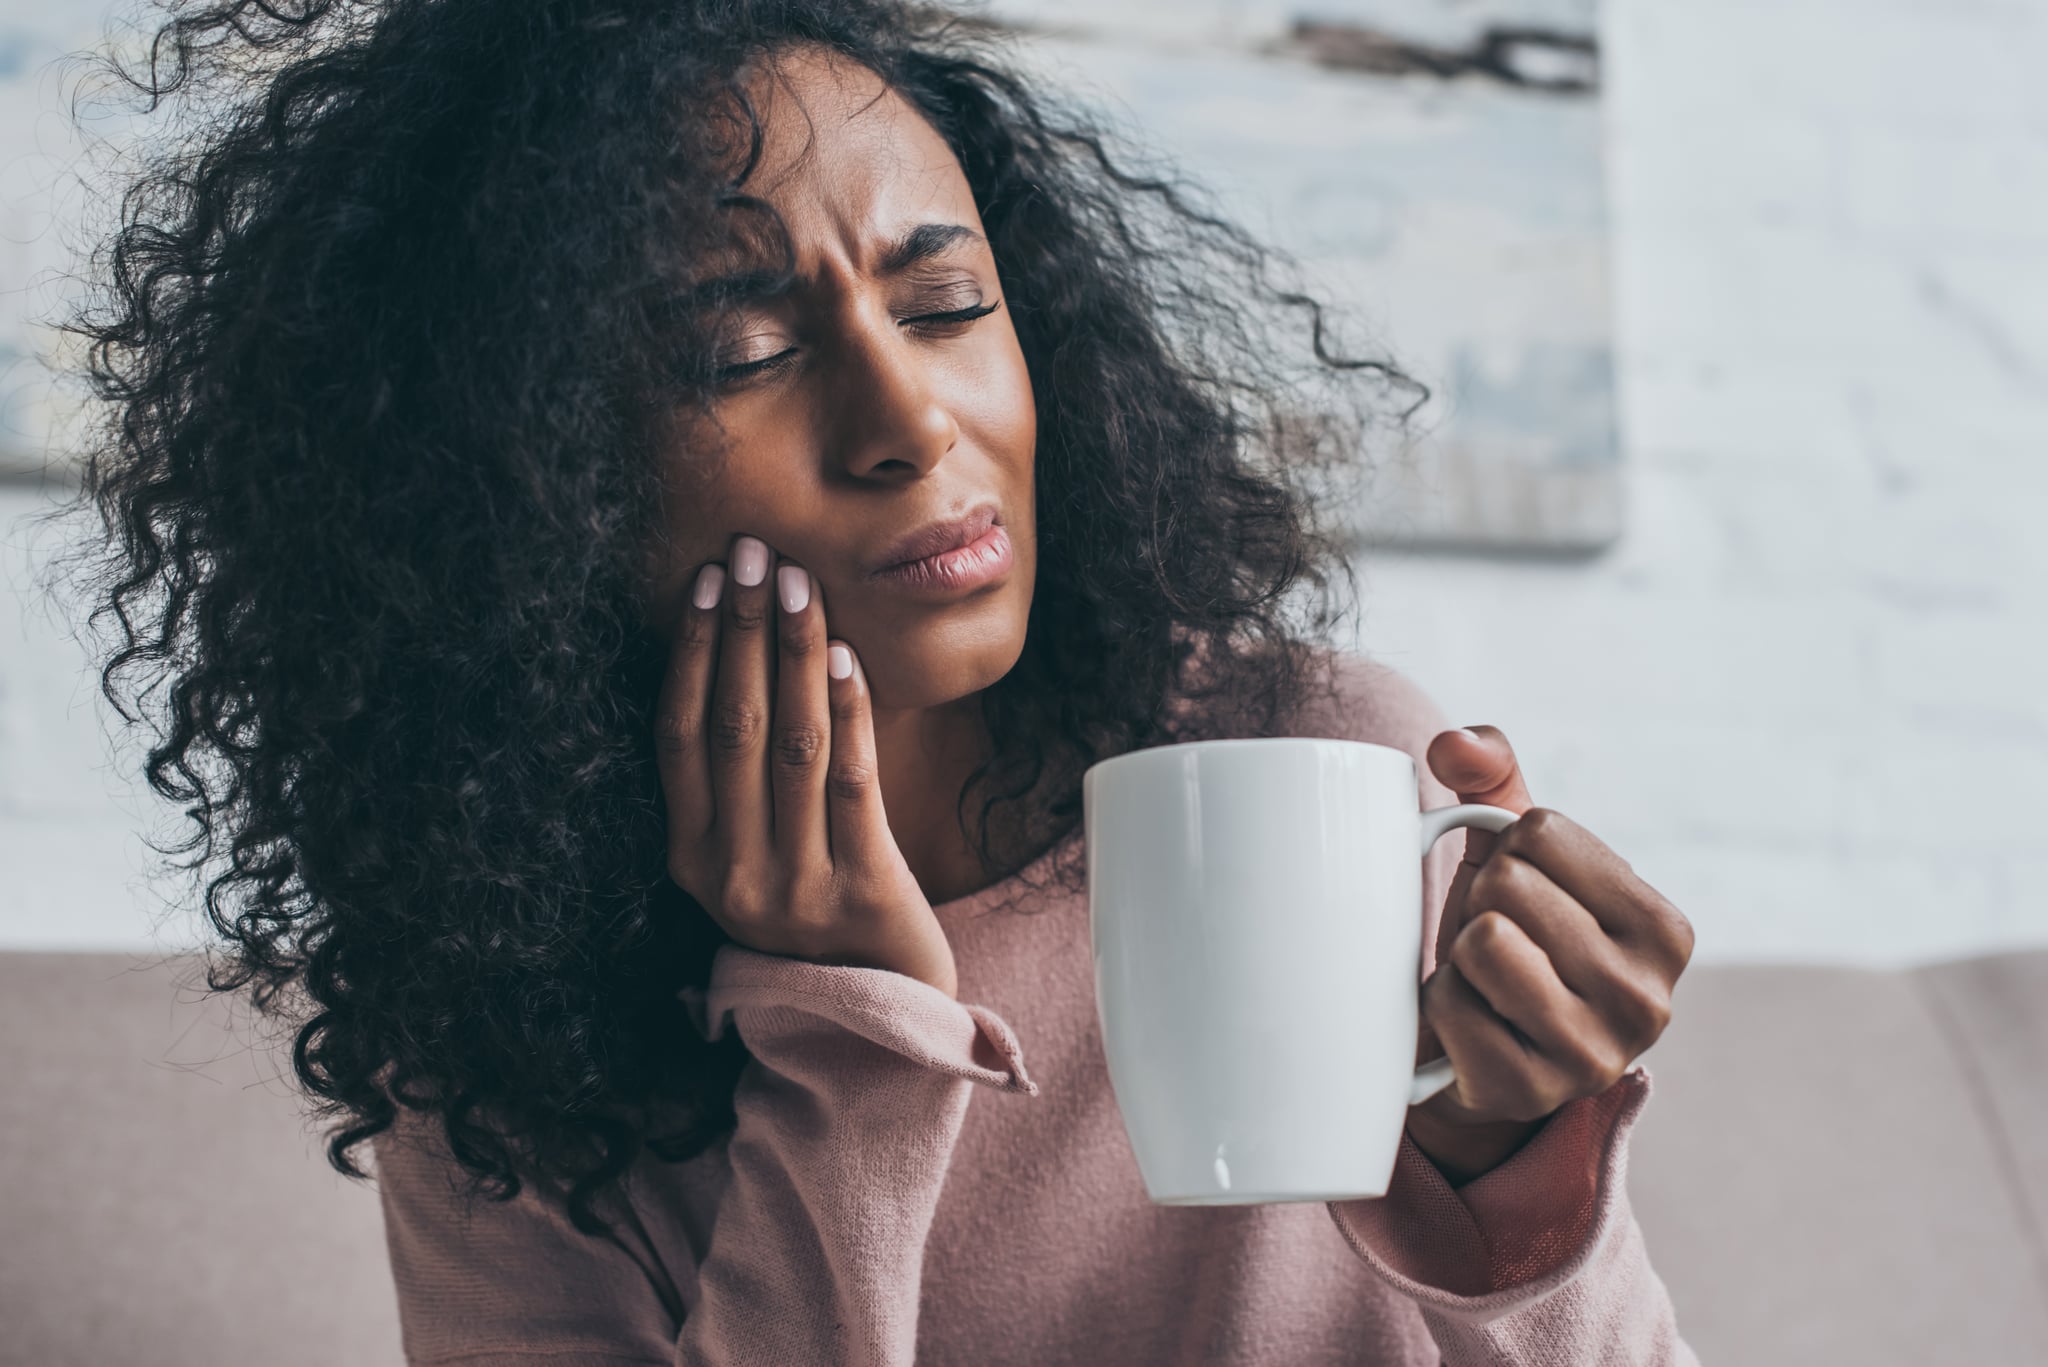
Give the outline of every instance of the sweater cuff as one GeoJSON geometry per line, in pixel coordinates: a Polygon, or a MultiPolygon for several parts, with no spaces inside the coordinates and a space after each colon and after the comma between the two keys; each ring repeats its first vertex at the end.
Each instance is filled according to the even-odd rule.
{"type": "Polygon", "coordinates": [[[822,965],[793,957],[763,953],[729,941],[716,950],[707,988],[685,987],[678,992],[700,1034],[712,1042],[724,1036],[728,1020],[737,1020],[743,1040],[758,1053],[782,1033],[807,1029],[810,1018],[822,1018],[925,1067],[966,1078],[1000,1090],[1036,1095],[1040,1088],[1026,1073],[1020,1044],[1011,1028],[990,1009],[957,1001],[929,983],[885,969],[822,965]]]}
{"type": "Polygon", "coordinates": [[[1413,1300],[1450,1309],[1487,1313],[1540,1297],[1571,1279],[1625,1217],[1626,1140],[1651,1091],[1650,1076],[1638,1065],[1603,1093],[1565,1104],[1509,1159],[1456,1190],[1404,1131],[1387,1194],[1381,1198],[1328,1202],[1333,1220],[1356,1252],[1384,1279],[1413,1300]]]}

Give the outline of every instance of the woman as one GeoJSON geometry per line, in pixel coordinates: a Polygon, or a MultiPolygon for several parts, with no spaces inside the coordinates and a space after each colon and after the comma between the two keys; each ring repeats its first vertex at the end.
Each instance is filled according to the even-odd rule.
{"type": "Polygon", "coordinates": [[[1355,430],[1304,412],[1257,324],[1262,305],[1308,307],[1318,374],[1399,382],[1391,368],[1330,353],[1314,303],[1265,285],[1266,253],[1162,184],[1121,171],[1086,124],[1061,120],[957,26],[885,3],[396,0],[376,7],[219,5],[168,24],[144,88],[207,111],[125,200],[101,309],[80,318],[109,418],[86,483],[108,533],[103,600],[125,633],[103,676],[116,703],[162,722],[148,776],[187,809],[224,955],[208,982],[297,1017],[296,1074],[330,1119],[333,1164],[372,1144],[410,1360],[423,1363],[1690,1362],[1625,1200],[1625,1140],[1649,1085],[1631,1062],[1661,1031],[1692,940],[1686,921],[1587,830],[1533,805],[1500,732],[1451,730],[1398,675],[1326,648],[1338,551],[1296,475],[1340,469],[1355,430]],[[1111,754],[1205,735],[1340,735],[1408,748],[1426,774],[1424,802],[1499,802],[1525,818],[1429,863],[1424,1054],[1450,1053],[1461,1081],[1412,1113],[1385,1200],[1184,1209],[1151,1206],[1129,1159],[1096,1038],[1076,821],[1080,770],[1111,754]],[[1302,627],[1286,597],[1302,586],[1321,607],[1302,627]]]}

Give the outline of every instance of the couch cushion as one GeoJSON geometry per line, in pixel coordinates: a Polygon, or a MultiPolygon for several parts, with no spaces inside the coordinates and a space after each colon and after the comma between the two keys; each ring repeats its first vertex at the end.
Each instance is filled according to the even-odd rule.
{"type": "Polygon", "coordinates": [[[1804,967],[1699,967],[1682,978],[1669,1030],[1644,1058],[1656,1090],[1631,1141],[1630,1190],[1653,1262],[1671,1291],[1682,1331],[1704,1361],[1766,1366],[1819,1363],[2048,1362],[2048,1298],[2036,1208],[2025,1204],[2011,1153],[2022,1147],[2039,1182],[2048,1048],[2048,955],[2036,952],[1904,972],[1804,967]],[[1992,1077],[2003,1115],[2032,1127],[2010,1134],[1975,1083],[1992,1077]]]}
{"type": "Polygon", "coordinates": [[[2025,1198],[2025,1211],[2044,1279],[2042,1299],[2048,1303],[2048,1253],[2042,1231],[2048,1230],[2048,950],[2030,955],[2000,955],[1936,965],[1922,971],[1936,1017],[1950,1033],[1955,1054],[1994,1138],[2000,1163],[2010,1163],[2012,1184],[2025,1198]]]}
{"type": "MultiPolygon", "coordinates": [[[[1629,1185],[1654,1264],[1672,1292],[1682,1331],[1707,1364],[2048,1363],[2048,1266],[2039,1243],[2048,1173],[2048,952],[1959,962],[1906,973],[1812,968],[1697,966],[1682,981],[1672,1028],[1645,1058],[1657,1089],[1633,1137],[1629,1185]]],[[[310,1367],[395,1367],[403,1360],[375,1190],[333,1173],[285,1078],[285,1057],[258,1042],[249,1012],[204,994],[193,959],[153,963],[110,954],[0,953],[0,1037],[9,1043],[0,1088],[0,1299],[0,1362],[48,1367],[292,1362],[310,1367]]]]}
{"type": "Polygon", "coordinates": [[[8,1043],[0,1080],[0,1229],[0,1361],[40,1367],[218,1367],[222,1364],[302,1364],[306,1367],[395,1367],[403,1361],[376,1191],[333,1172],[287,1083],[289,1057],[256,1044],[249,1011],[208,995],[193,959],[154,962],[116,953],[0,953],[0,1038],[8,1043]]]}

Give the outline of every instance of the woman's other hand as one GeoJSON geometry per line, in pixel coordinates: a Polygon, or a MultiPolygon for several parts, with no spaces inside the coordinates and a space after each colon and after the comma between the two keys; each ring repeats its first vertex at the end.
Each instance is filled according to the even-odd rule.
{"type": "Polygon", "coordinates": [[[668,867],[673,880],[696,899],[735,941],[755,950],[827,964],[881,968],[912,976],[956,996],[957,977],[949,942],[888,827],[879,783],[870,702],[864,672],[848,645],[827,638],[822,599],[804,568],[776,558],[762,540],[742,534],[731,544],[729,573],[714,561],[702,566],[676,632],[657,714],[657,749],[668,814],[668,867]]]}
{"type": "Polygon", "coordinates": [[[1458,1081],[1409,1112],[1409,1135],[1454,1182],[1468,1180],[1509,1156],[1547,1116],[1569,1101],[1605,1092],[1660,1035],[1670,1019],[1673,988],[1693,952],[1694,936],[1690,921],[1596,836],[1556,811],[1533,806],[1511,746],[1498,728],[1483,726],[1437,734],[1426,753],[1430,768],[1462,801],[1503,806],[1521,817],[1499,835],[1468,829],[1465,855],[1449,889],[1437,940],[1436,969],[1422,987],[1423,1041],[1418,1061],[1448,1053],[1458,1081]]]}

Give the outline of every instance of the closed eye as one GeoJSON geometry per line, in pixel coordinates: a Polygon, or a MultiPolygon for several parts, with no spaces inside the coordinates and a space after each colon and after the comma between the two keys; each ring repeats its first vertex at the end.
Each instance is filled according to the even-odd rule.
{"type": "MultiPolygon", "coordinates": [[[[716,379],[720,385],[731,385],[744,380],[766,376],[784,370],[796,357],[796,348],[790,348],[772,356],[749,362],[723,367],[717,372],[716,379]]],[[[901,320],[903,326],[919,330],[953,327],[971,323],[996,311],[1002,301],[998,300],[987,304],[939,313],[929,314],[901,320]]]]}
{"type": "Polygon", "coordinates": [[[989,303],[943,313],[931,314],[904,320],[904,325],[917,327],[950,325],[968,323],[993,313],[1000,305],[1000,300],[989,303]]]}
{"type": "Polygon", "coordinates": [[[728,386],[743,380],[761,376],[781,370],[796,355],[793,348],[772,356],[755,361],[723,367],[716,372],[715,381],[722,386],[728,386]]]}

